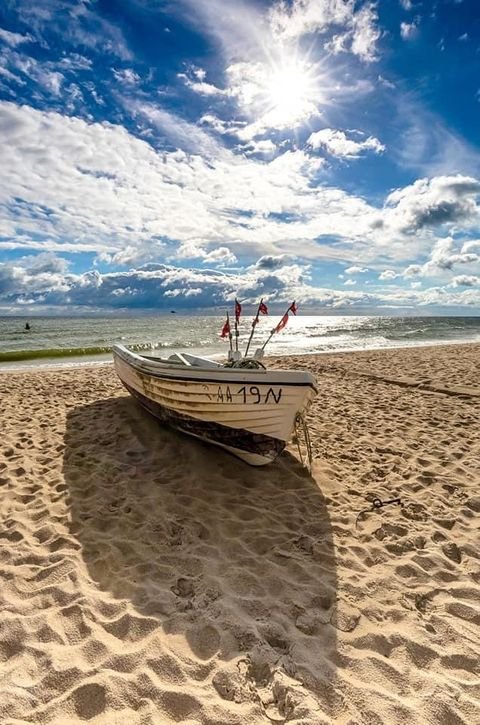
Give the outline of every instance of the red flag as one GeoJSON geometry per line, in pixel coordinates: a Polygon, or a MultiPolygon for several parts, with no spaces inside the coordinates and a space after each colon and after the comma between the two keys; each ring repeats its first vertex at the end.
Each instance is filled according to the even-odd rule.
{"type": "Polygon", "coordinates": [[[235,320],[237,324],[239,322],[242,309],[242,307],[241,305],[235,297],[235,320]]]}
{"type": "Polygon", "coordinates": [[[297,311],[297,307],[294,300],[289,308],[289,312],[290,310],[295,316],[297,311]]]}
{"type": "Polygon", "coordinates": [[[277,325],[274,331],[276,333],[280,332],[286,325],[288,321],[288,310],[283,316],[280,321],[277,325]]]}
{"type": "Polygon", "coordinates": [[[266,304],[262,302],[261,302],[259,306],[259,313],[262,314],[267,315],[268,313],[268,309],[266,304]]]}
{"type": "Polygon", "coordinates": [[[230,323],[228,317],[222,329],[220,336],[221,338],[225,338],[228,337],[231,331],[230,328],[230,323]]]}

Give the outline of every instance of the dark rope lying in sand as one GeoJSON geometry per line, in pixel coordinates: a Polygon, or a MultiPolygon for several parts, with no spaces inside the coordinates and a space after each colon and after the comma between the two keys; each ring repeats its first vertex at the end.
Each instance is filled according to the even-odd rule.
{"type": "Polygon", "coordinates": [[[358,527],[358,521],[361,515],[367,513],[383,508],[386,505],[392,504],[396,504],[403,507],[403,503],[401,498],[396,498],[384,501],[379,498],[374,498],[371,507],[363,510],[358,513],[355,523],[355,527],[358,527]]]}
{"type": "Polygon", "coordinates": [[[316,372],[339,373],[344,377],[348,376],[352,378],[355,377],[378,381],[421,392],[423,391],[431,393],[443,394],[449,396],[466,399],[480,397],[480,388],[444,387],[419,380],[395,378],[355,369],[349,369],[336,365],[326,365],[324,366],[317,366],[316,372]]]}

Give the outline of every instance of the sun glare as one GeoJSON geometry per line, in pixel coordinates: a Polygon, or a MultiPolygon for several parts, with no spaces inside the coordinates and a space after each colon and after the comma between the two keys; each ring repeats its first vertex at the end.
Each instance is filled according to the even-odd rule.
{"type": "Polygon", "coordinates": [[[294,125],[304,120],[316,112],[318,101],[318,89],[308,64],[297,60],[286,60],[272,69],[267,78],[265,87],[267,114],[274,123],[281,126],[294,125]]]}

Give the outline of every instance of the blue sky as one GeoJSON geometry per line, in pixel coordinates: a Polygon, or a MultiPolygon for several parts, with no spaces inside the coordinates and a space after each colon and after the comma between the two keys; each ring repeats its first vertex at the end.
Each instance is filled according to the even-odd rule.
{"type": "Polygon", "coordinates": [[[0,10],[0,315],[224,307],[235,296],[252,303],[262,295],[274,306],[296,299],[303,312],[403,314],[480,313],[480,6],[476,0],[294,0],[287,2],[215,0],[37,0],[6,0],[0,10]]]}

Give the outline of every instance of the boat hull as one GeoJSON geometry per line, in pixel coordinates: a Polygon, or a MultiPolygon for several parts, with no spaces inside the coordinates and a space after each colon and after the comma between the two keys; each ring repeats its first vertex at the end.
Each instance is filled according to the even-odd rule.
{"type": "Polygon", "coordinates": [[[180,369],[157,364],[120,346],[114,348],[115,368],[120,379],[128,391],[157,419],[187,434],[224,448],[251,465],[259,466],[270,463],[281,453],[290,438],[297,413],[303,413],[315,394],[314,379],[310,374],[293,371],[245,371],[232,369],[196,370],[192,367],[180,369]]]}
{"type": "Polygon", "coordinates": [[[163,405],[147,397],[124,382],[126,388],[141,404],[149,412],[162,422],[167,424],[182,432],[222,447],[228,450],[252,465],[263,465],[272,461],[282,452],[287,442],[269,436],[252,432],[245,429],[234,428],[211,421],[199,420],[190,416],[163,405]]]}

